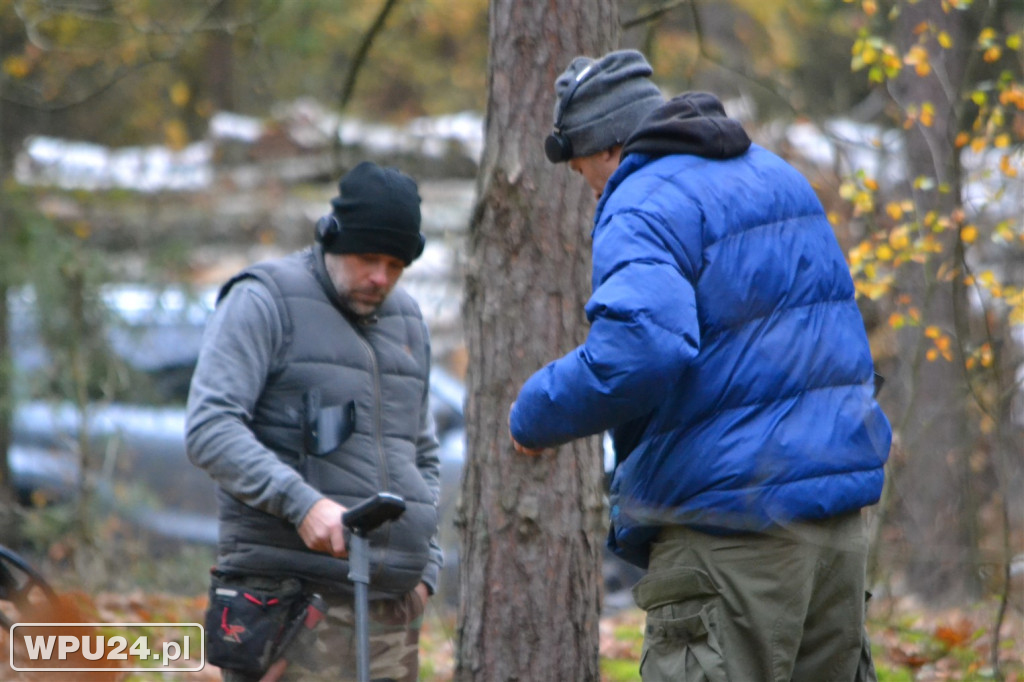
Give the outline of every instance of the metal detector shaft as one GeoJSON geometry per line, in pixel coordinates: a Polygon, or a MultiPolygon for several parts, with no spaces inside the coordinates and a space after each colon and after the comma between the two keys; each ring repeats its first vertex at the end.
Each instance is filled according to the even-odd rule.
{"type": "Polygon", "coordinates": [[[367,538],[360,533],[354,532],[349,537],[349,578],[355,585],[356,645],[358,678],[359,682],[369,682],[369,659],[368,610],[369,560],[369,548],[367,538]]]}
{"type": "Polygon", "coordinates": [[[398,518],[405,511],[405,500],[399,496],[388,493],[379,493],[342,514],[342,523],[350,532],[348,540],[349,568],[348,578],[354,583],[355,592],[356,638],[358,682],[370,682],[369,671],[369,637],[368,612],[369,560],[370,549],[367,534],[384,523],[398,518]]]}

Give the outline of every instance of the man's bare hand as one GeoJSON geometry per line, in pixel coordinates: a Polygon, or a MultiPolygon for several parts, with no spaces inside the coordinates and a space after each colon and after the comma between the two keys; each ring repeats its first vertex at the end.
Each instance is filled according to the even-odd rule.
{"type": "Polygon", "coordinates": [[[514,402],[509,411],[509,435],[516,452],[531,456],[537,456],[543,453],[543,449],[535,449],[529,448],[519,443],[511,433],[511,413],[515,406],[514,402]]]}
{"type": "Polygon", "coordinates": [[[429,601],[430,596],[430,592],[428,587],[425,583],[421,582],[416,585],[415,591],[417,595],[418,595],[424,607],[425,608],[429,601]]]}
{"type": "Polygon", "coordinates": [[[347,557],[347,552],[343,532],[342,515],[347,509],[327,498],[321,498],[310,509],[302,521],[298,528],[299,535],[309,549],[342,558],[347,557]]]}

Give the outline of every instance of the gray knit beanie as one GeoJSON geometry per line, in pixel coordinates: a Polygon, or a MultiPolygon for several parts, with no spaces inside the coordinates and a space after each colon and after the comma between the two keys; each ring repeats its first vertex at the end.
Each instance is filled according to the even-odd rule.
{"type": "Polygon", "coordinates": [[[554,83],[557,99],[554,112],[556,132],[568,139],[571,145],[571,156],[559,160],[588,156],[623,143],[646,115],[665,102],[660,90],[650,79],[653,69],[642,54],[635,50],[613,51],[597,60],[586,57],[576,57],[554,83]]]}

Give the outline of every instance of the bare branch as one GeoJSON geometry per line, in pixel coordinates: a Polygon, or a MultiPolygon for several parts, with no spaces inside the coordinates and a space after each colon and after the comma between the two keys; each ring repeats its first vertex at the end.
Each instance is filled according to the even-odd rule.
{"type": "Polygon", "coordinates": [[[383,28],[387,18],[394,7],[398,4],[398,0],[386,0],[371,26],[365,34],[353,57],[351,64],[347,72],[339,100],[339,109],[343,111],[348,103],[354,90],[356,81],[374,40],[383,28]]]}
{"type": "Polygon", "coordinates": [[[628,20],[621,22],[622,29],[629,29],[642,24],[655,21],[674,9],[694,0],[672,0],[652,10],[628,20]]]}
{"type": "MultiPolygon", "coordinates": [[[[242,27],[258,25],[277,9],[277,4],[269,5],[262,11],[251,11],[243,18],[212,20],[226,0],[215,0],[207,5],[200,14],[189,20],[183,28],[174,31],[154,25],[140,25],[123,18],[116,19],[141,35],[157,35],[175,37],[173,46],[161,54],[150,53],[150,59],[129,65],[122,64],[102,76],[103,80],[94,84],[87,92],[70,94],[61,100],[48,102],[40,95],[31,98],[19,97],[11,93],[12,86],[18,85],[13,79],[0,77],[0,100],[19,106],[52,113],[66,110],[91,101],[108,91],[123,79],[141,70],[157,64],[175,61],[181,54],[190,40],[200,33],[235,31],[242,27]]],[[[19,15],[33,43],[42,47],[32,36],[35,32],[32,20],[19,11],[19,15]]],[[[85,80],[79,72],[74,79],[80,82],[85,80]]],[[[50,7],[66,9],[65,5],[55,4],[50,7]]],[[[31,93],[30,88],[22,87],[22,93],[31,93]]],[[[49,51],[56,50],[56,46],[43,47],[49,51]]]]}

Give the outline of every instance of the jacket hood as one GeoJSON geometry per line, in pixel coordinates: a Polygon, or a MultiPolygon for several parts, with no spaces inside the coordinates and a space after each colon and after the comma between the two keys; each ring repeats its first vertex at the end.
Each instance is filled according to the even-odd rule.
{"type": "Polygon", "coordinates": [[[625,142],[621,157],[634,153],[657,157],[675,154],[686,154],[715,159],[725,159],[738,156],[746,152],[752,142],[738,120],[727,117],[720,99],[711,94],[700,92],[691,92],[675,97],[650,113],[625,142]]]}

